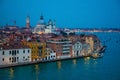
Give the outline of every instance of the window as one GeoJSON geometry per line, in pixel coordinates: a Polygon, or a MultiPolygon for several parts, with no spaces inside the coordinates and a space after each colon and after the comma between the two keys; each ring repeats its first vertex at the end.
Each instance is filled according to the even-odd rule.
{"type": "Polygon", "coordinates": [[[30,52],[28,49],[28,54],[30,52]]]}
{"type": "Polygon", "coordinates": [[[4,52],[3,50],[3,54],[4,56],[4,52]]]}
{"type": "Polygon", "coordinates": [[[9,61],[11,61],[11,58],[9,58],[9,61]]]}
{"type": "Polygon", "coordinates": [[[17,50],[17,53],[19,53],[19,50],[17,50]]]}
{"type": "Polygon", "coordinates": [[[16,62],[16,57],[14,57],[14,62],[16,62]]]}
{"type": "Polygon", "coordinates": [[[12,55],[14,55],[14,49],[12,52],[12,55]]]}
{"type": "Polygon", "coordinates": [[[23,50],[23,53],[25,53],[25,50],[23,50]]]}
{"type": "Polygon", "coordinates": [[[1,60],[4,61],[4,58],[1,60]]]}
{"type": "Polygon", "coordinates": [[[9,51],[9,54],[11,54],[11,51],[9,51]]]}
{"type": "Polygon", "coordinates": [[[14,62],[14,58],[12,56],[12,64],[14,62]]]}
{"type": "Polygon", "coordinates": [[[16,56],[16,50],[14,51],[15,53],[16,56]]]}
{"type": "Polygon", "coordinates": [[[19,59],[19,58],[18,56],[17,59],[17,63],[19,59]]]}

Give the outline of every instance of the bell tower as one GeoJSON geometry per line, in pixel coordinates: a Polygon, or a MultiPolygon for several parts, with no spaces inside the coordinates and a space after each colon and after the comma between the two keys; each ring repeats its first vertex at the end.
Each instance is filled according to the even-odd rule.
{"type": "Polygon", "coordinates": [[[28,15],[26,18],[26,28],[30,28],[30,17],[28,15]]]}

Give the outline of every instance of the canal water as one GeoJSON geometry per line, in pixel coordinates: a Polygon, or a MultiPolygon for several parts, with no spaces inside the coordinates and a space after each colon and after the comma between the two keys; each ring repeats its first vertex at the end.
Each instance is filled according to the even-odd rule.
{"type": "Polygon", "coordinates": [[[102,43],[104,43],[107,47],[106,51],[103,57],[98,59],[94,59],[89,57],[77,59],[62,61],[52,62],[48,63],[44,63],[32,65],[26,66],[14,67],[2,69],[0,69],[0,80],[120,80],[120,33],[93,33],[95,34],[100,38],[102,43]]]}

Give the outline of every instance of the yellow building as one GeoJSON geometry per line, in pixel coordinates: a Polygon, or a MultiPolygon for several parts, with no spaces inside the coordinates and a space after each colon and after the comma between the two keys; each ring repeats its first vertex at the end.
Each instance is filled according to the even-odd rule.
{"type": "Polygon", "coordinates": [[[31,47],[31,55],[32,61],[36,61],[42,59],[44,59],[46,54],[46,43],[44,42],[40,42],[34,41],[28,42],[26,41],[22,43],[25,43],[23,44],[29,47],[30,49],[31,47]]]}
{"type": "Polygon", "coordinates": [[[94,41],[92,37],[86,37],[86,44],[87,42],[90,46],[90,50],[89,48],[88,53],[91,53],[94,49],[94,41]]]}

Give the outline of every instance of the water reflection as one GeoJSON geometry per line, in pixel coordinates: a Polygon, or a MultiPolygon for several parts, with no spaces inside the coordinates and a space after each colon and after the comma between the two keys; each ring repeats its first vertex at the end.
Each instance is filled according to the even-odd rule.
{"type": "Polygon", "coordinates": [[[10,76],[9,74],[10,80],[12,80],[14,76],[14,70],[15,69],[11,68],[10,67],[9,72],[10,76]]]}
{"type": "Polygon", "coordinates": [[[90,64],[90,57],[85,57],[84,60],[84,64],[90,64]]]}
{"type": "Polygon", "coordinates": [[[37,63],[35,66],[36,73],[40,72],[39,71],[39,65],[37,63]]]}
{"type": "Polygon", "coordinates": [[[36,76],[36,80],[39,80],[38,75],[39,77],[39,71],[40,69],[38,64],[35,65],[36,76]]]}
{"type": "Polygon", "coordinates": [[[58,69],[61,69],[61,61],[57,61],[57,65],[58,69]]]}
{"type": "Polygon", "coordinates": [[[96,59],[93,59],[94,62],[93,63],[94,65],[98,65],[96,64],[98,63],[96,59]]]}
{"type": "Polygon", "coordinates": [[[76,59],[73,59],[73,64],[76,65],[76,59]]]}
{"type": "Polygon", "coordinates": [[[90,63],[90,57],[85,57],[84,60],[84,66],[85,70],[89,70],[90,66],[91,68],[90,63]]]}

